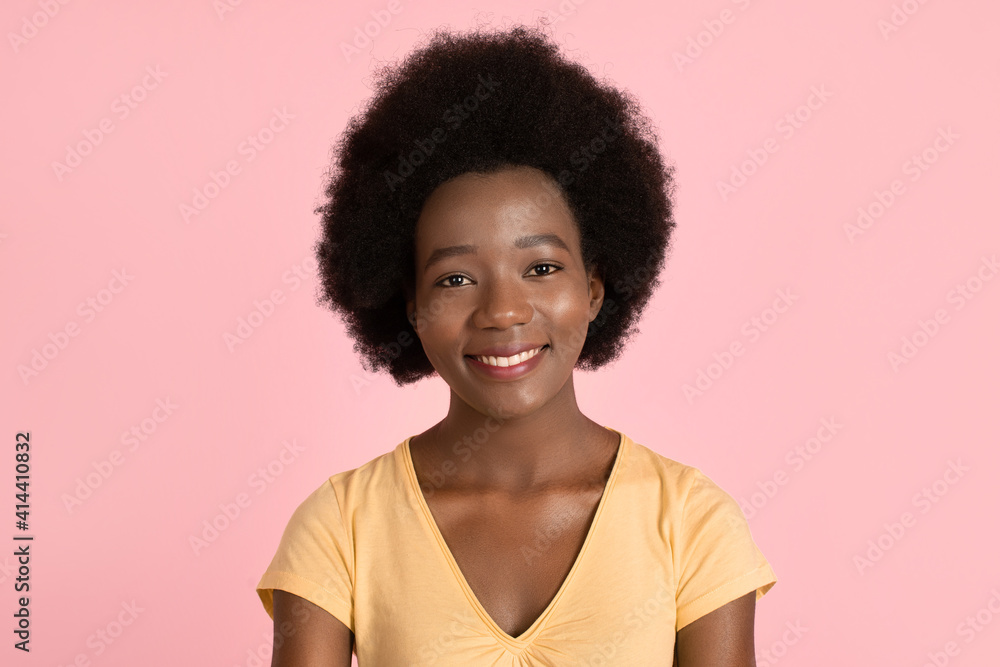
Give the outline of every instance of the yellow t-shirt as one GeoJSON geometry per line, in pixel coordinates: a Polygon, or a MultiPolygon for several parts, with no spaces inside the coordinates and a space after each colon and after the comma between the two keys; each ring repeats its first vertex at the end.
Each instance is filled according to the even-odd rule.
{"type": "Polygon", "coordinates": [[[754,590],[758,601],[776,582],[775,574],[753,539],[747,522],[737,502],[702,472],[658,454],[612,428],[620,437],[618,454],[584,544],[567,577],[547,608],[520,637],[509,636],[492,620],[473,594],[433,519],[414,472],[407,439],[390,451],[355,469],[333,475],[299,505],[286,526],[275,555],[256,588],[267,613],[273,618],[273,588],[291,592],[325,609],[355,632],[355,649],[360,667],[387,667],[419,665],[512,667],[602,664],[632,666],[671,665],[676,632],[698,618],[754,590]]]}

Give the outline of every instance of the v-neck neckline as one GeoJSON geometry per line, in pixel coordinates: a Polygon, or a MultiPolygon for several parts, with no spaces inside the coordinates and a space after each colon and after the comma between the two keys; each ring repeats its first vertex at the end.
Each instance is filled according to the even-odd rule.
{"type": "Polygon", "coordinates": [[[410,451],[410,441],[413,436],[407,437],[400,446],[411,491],[422,511],[426,522],[438,543],[440,551],[450,567],[462,591],[480,617],[499,641],[509,649],[516,652],[525,648],[534,638],[553,611],[571,583],[585,556],[598,526],[604,509],[617,479],[628,441],[625,433],[609,427],[604,427],[619,434],[619,444],[614,463],[586,536],[570,570],[552,599],[541,613],[523,633],[516,637],[510,635],[500,627],[485,609],[472,589],[443,536],[420,488],[410,451]]]}

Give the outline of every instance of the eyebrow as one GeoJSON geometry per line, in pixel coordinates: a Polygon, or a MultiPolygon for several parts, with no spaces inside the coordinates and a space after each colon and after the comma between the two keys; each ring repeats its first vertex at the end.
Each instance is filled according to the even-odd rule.
{"type": "MultiPolygon", "coordinates": [[[[567,252],[571,252],[569,247],[557,234],[543,234],[529,235],[518,237],[514,242],[514,246],[519,249],[524,249],[547,245],[561,248],[567,252]]],[[[478,246],[466,244],[435,249],[431,254],[424,267],[425,273],[434,264],[447,258],[477,253],[478,246]]]]}

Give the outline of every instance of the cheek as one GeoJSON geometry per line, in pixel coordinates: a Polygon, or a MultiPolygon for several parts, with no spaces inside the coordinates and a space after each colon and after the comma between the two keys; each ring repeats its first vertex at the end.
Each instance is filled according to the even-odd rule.
{"type": "Polygon", "coordinates": [[[583,348],[590,323],[589,297],[585,295],[564,294],[551,302],[544,312],[554,337],[552,354],[562,362],[569,362],[576,358],[583,348]]]}
{"type": "Polygon", "coordinates": [[[462,335],[462,319],[453,307],[445,307],[436,312],[427,312],[421,315],[418,322],[419,327],[418,333],[425,352],[432,361],[437,357],[452,354],[456,350],[462,335]]]}
{"type": "Polygon", "coordinates": [[[455,299],[447,292],[431,292],[418,300],[417,315],[420,334],[430,337],[437,338],[444,334],[453,326],[449,323],[457,319],[457,307],[451,302],[455,299]]]}
{"type": "Polygon", "coordinates": [[[584,326],[588,324],[590,318],[589,305],[589,298],[586,294],[564,293],[554,298],[546,307],[545,311],[554,323],[562,327],[569,327],[584,326]]]}

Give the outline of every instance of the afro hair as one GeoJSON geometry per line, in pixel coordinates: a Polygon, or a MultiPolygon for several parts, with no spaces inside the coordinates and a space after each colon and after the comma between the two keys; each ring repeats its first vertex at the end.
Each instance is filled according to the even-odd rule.
{"type": "Polygon", "coordinates": [[[419,345],[406,312],[406,298],[415,282],[414,231],[425,200],[442,183],[467,172],[490,174],[509,167],[534,167],[553,177],[579,226],[584,266],[596,267],[606,286],[602,310],[590,324],[576,368],[594,370],[618,358],[659,282],[673,228],[673,166],[665,164],[658,151],[656,133],[631,94],[596,80],[585,67],[561,57],[558,48],[542,30],[519,25],[510,29],[457,34],[441,28],[400,64],[382,66],[376,74],[373,94],[366,107],[351,119],[335,146],[321,205],[314,211],[321,216],[321,235],[315,246],[320,278],[319,303],[339,312],[367,371],[387,370],[399,387],[437,373],[419,345]]]}

